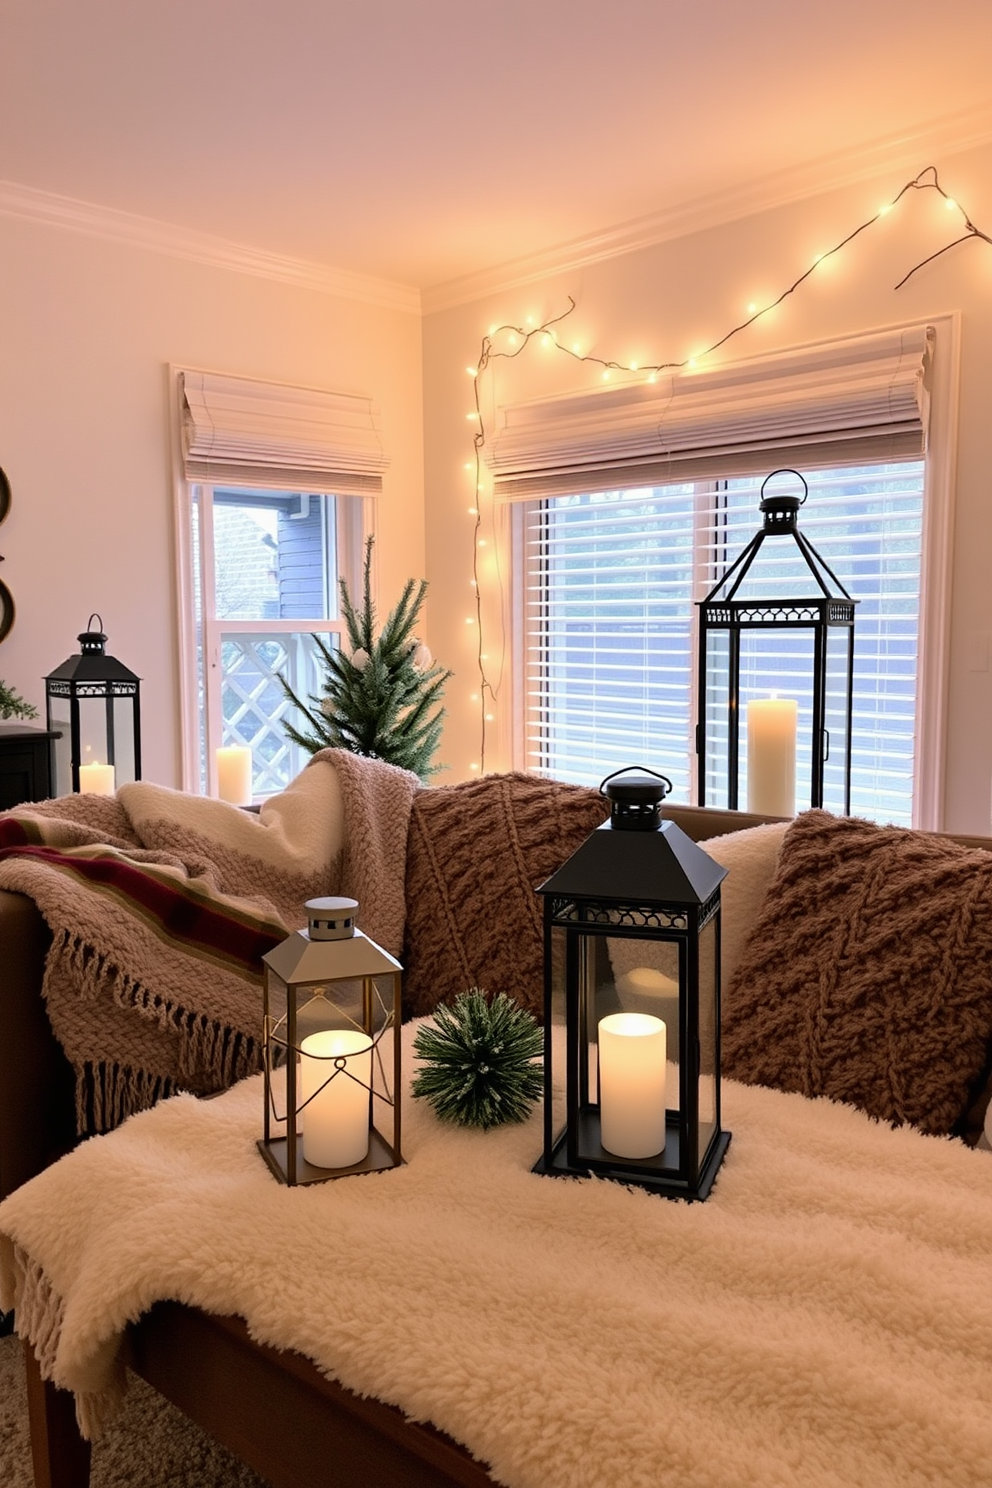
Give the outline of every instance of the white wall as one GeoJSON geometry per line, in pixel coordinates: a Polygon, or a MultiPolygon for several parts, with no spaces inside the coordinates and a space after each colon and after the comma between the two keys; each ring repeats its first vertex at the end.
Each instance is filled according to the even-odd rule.
{"type": "MultiPolygon", "coordinates": [[[[465,370],[477,360],[482,337],[492,324],[542,322],[577,301],[559,336],[594,356],[642,365],[680,359],[716,340],[745,317],[748,301],[768,302],[795,280],[819,253],[832,247],[894,195],[916,169],[885,176],[430,315],[424,321],[426,504],[428,575],[431,584],[430,641],[436,656],[457,673],[448,688],[443,781],[466,778],[481,755],[475,627],[465,623],[471,611],[473,473],[464,466],[472,458],[471,381],[465,370]]],[[[907,270],[955,236],[961,221],[933,192],[912,192],[892,212],[819,269],[780,308],[733,340],[719,356],[735,359],[933,315],[961,312],[961,338],[944,823],[946,830],[989,832],[992,795],[992,672],[973,669],[992,622],[992,245],[970,241],[937,259],[896,292],[894,286],[907,270]]],[[[498,362],[482,390],[485,407],[601,385],[601,373],[533,343],[519,359],[498,362]]],[[[960,200],[978,227],[992,232],[992,149],[985,147],[939,163],[942,187],[960,200]]],[[[485,647],[491,679],[500,677],[499,579],[492,568],[492,543],[484,552],[485,647]]],[[[505,728],[490,735],[485,768],[509,768],[513,760],[495,741],[505,728]]],[[[504,721],[512,700],[507,649],[498,709],[504,721]]],[[[490,539],[491,501],[483,494],[486,535],[490,539]]]]}
{"type": "Polygon", "coordinates": [[[421,347],[420,315],[376,306],[32,222],[0,218],[0,462],[12,485],[12,512],[0,531],[4,578],[15,598],[17,622],[0,649],[0,676],[44,711],[43,676],[79,648],[76,639],[93,610],[103,616],[110,651],[142,676],[143,776],[168,785],[179,785],[178,688],[167,365],[177,364],[373,396],[381,408],[383,436],[391,461],[380,502],[378,558],[383,604],[394,602],[407,575],[424,573],[421,347]]]}

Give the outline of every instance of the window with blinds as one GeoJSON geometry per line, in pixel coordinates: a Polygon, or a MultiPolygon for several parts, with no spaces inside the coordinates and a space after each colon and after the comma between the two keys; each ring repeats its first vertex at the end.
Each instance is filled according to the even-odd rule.
{"type": "MultiPolygon", "coordinates": [[[[693,797],[695,697],[695,606],[759,528],[760,475],[549,496],[517,507],[522,540],[523,708],[524,767],[560,779],[594,785],[612,770],[637,762],[660,769],[671,778],[676,801],[693,797]]],[[[855,632],[852,811],[876,820],[912,824],[923,523],[924,461],[904,459],[836,466],[806,472],[810,493],[802,512],[801,529],[858,603],[855,632]]],[[[787,636],[779,659],[750,682],[758,692],[796,687],[787,636]]],[[[784,596],[794,575],[788,560],[774,578],[784,596]]]]}
{"type": "MultiPolygon", "coordinates": [[[[764,477],[784,467],[800,472],[810,487],[799,528],[856,601],[851,811],[880,821],[934,827],[940,826],[951,485],[951,393],[957,333],[947,318],[784,351],[753,359],[502,407],[486,454],[497,500],[509,511],[514,553],[515,764],[576,783],[595,784],[612,770],[640,762],[670,775],[676,801],[696,798],[697,602],[703,599],[762,525],[758,498],[764,477]]],[[[742,673],[742,695],[797,691],[800,711],[808,705],[797,682],[796,630],[753,678],[742,673]]],[[[783,544],[781,571],[770,576],[784,598],[793,578],[783,544]]],[[[802,772],[812,763],[797,759],[797,800],[802,772]]]]}

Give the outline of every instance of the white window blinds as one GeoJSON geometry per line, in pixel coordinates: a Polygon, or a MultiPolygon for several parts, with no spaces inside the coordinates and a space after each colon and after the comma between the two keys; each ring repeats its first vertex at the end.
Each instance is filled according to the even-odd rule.
{"type": "Polygon", "coordinates": [[[373,494],[381,490],[381,476],[388,463],[379,437],[377,411],[369,398],[195,371],[182,371],[180,377],[183,461],[187,480],[339,494],[373,494]]]}
{"type": "MultiPolygon", "coordinates": [[[[609,490],[523,503],[516,509],[522,537],[523,768],[592,786],[613,770],[638,763],[660,769],[672,779],[674,800],[692,801],[695,788],[695,604],[760,528],[758,476],[727,481],[609,490]]],[[[801,514],[800,528],[858,602],[856,618],[851,810],[870,818],[911,826],[914,788],[923,500],[922,460],[820,469],[810,474],[810,499],[801,514]]],[[[793,637],[783,636],[780,654],[763,654],[761,674],[741,673],[745,694],[767,695],[783,688],[809,713],[809,667],[795,668],[793,637]]],[[[794,575],[786,560],[778,585],[785,594],[794,575]]],[[[809,780],[808,748],[799,761],[800,782],[809,780]]]]}
{"type": "Polygon", "coordinates": [[[487,457],[499,495],[512,499],[768,472],[777,466],[829,465],[917,457],[925,451],[934,328],[912,325],[884,333],[818,345],[707,371],[659,375],[655,381],[523,404],[503,409],[487,457]]]}

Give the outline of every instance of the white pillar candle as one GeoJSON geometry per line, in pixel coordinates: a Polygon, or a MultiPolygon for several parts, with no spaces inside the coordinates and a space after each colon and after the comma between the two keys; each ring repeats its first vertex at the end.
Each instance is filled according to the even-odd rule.
{"type": "Polygon", "coordinates": [[[301,1043],[300,1078],[302,1099],[307,1102],[304,1113],[303,1155],[307,1162],[322,1168],[345,1168],[362,1161],[369,1151],[369,1089],[372,1071],[372,1039],[360,1030],[323,1030],[309,1036],[301,1043]],[[344,1062],[343,1068],[336,1068],[338,1058],[344,1062]]]}
{"type": "Polygon", "coordinates": [[[789,818],[795,814],[796,748],[798,703],[795,699],[772,698],[753,700],[747,704],[747,808],[750,813],[789,818]]]}
{"type": "Polygon", "coordinates": [[[115,769],[113,765],[93,762],[79,765],[79,790],[81,794],[113,795],[115,791],[115,769]]]}
{"type": "Polygon", "coordinates": [[[661,1019],[646,1014],[620,1013],[604,1017],[598,1025],[599,1069],[599,1097],[602,1146],[609,1152],[624,1158],[641,1159],[660,1155],[665,1146],[667,1027],[661,1019]]]}
{"type": "Polygon", "coordinates": [[[249,746],[235,745],[218,747],[216,754],[218,785],[218,795],[221,800],[237,805],[248,805],[252,799],[252,752],[249,746]]]}

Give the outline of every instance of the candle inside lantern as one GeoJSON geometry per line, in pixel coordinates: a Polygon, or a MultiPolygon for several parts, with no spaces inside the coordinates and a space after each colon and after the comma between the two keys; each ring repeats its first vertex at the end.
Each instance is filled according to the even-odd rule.
{"type": "Polygon", "coordinates": [[[93,762],[79,765],[79,790],[81,794],[113,795],[115,791],[115,769],[114,765],[93,762]]]}
{"type": "Polygon", "coordinates": [[[300,1081],[303,1101],[307,1102],[304,1113],[303,1155],[307,1162],[322,1168],[345,1168],[362,1161],[369,1152],[369,1090],[372,1072],[372,1039],[357,1029],[322,1030],[309,1036],[301,1042],[300,1081]]]}
{"type": "Polygon", "coordinates": [[[252,799],[252,753],[250,747],[241,745],[218,747],[216,754],[218,785],[218,795],[221,800],[237,805],[248,805],[252,799]]]}
{"type": "Polygon", "coordinates": [[[747,810],[755,814],[790,818],[795,814],[796,746],[798,705],[796,700],[783,698],[755,699],[747,704],[747,810]]]}
{"type": "Polygon", "coordinates": [[[665,1022],[651,1015],[619,1012],[600,1019],[598,1026],[599,1067],[599,1093],[601,1144],[605,1150],[620,1157],[639,1159],[657,1156],[664,1150],[666,1135],[665,1085],[666,1081],[667,1031],[665,1022]]]}

